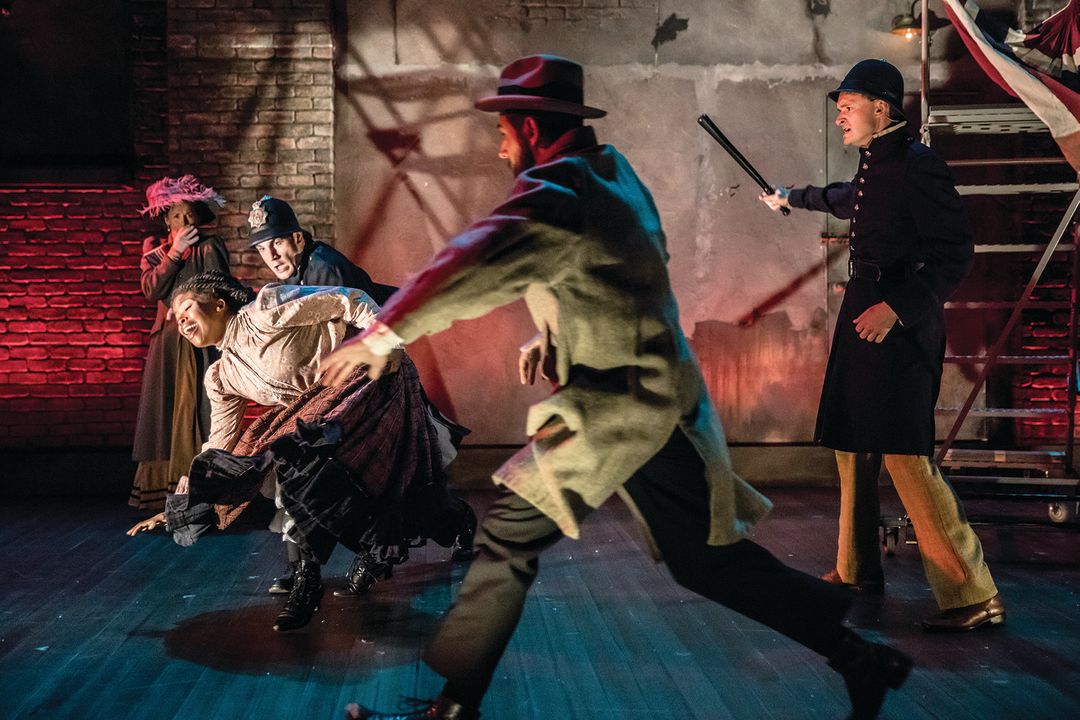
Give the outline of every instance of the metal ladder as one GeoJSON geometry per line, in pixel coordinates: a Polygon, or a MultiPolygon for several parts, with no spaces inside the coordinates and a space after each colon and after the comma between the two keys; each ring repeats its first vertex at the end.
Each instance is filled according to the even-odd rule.
{"type": "MultiPolygon", "coordinates": [[[[1080,276],[1076,243],[1062,243],[1080,207],[1080,185],[1074,182],[967,185],[956,186],[961,196],[986,195],[1011,196],[1074,193],[1048,243],[976,244],[975,253],[1042,254],[1017,301],[966,301],[945,303],[946,310],[1012,309],[998,338],[984,355],[947,355],[945,361],[979,367],[978,374],[962,407],[936,409],[937,413],[956,415],[951,428],[934,459],[949,475],[950,481],[971,496],[988,496],[1047,500],[1049,518],[1057,523],[1076,518],[1080,507],[1080,478],[1074,466],[1074,423],[1077,395],[1077,355],[1076,348],[1078,309],[1077,282],[1080,276]],[[975,403],[995,366],[1052,365],[1068,367],[1066,398],[1062,406],[1041,408],[1004,407],[976,408],[975,403]],[[994,449],[953,447],[965,421],[969,417],[1000,418],[1027,418],[1047,416],[1065,416],[1065,437],[1060,449],[994,449]],[[1063,352],[1018,354],[1005,354],[1009,339],[1026,309],[1069,310],[1067,345],[1063,352]],[[1031,298],[1055,253],[1072,253],[1070,300],[1040,300],[1031,298]]],[[[995,105],[931,107],[924,102],[923,141],[928,144],[937,135],[1008,135],[1047,132],[1046,126],[1024,105],[995,105]]],[[[948,160],[950,167],[1029,166],[1062,163],[1061,157],[1014,157],[997,159],[948,160]]]]}

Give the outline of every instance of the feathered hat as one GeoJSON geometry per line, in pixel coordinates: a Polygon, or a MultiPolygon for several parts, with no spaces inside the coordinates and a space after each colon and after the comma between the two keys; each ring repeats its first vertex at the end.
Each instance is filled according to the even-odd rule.
{"type": "Polygon", "coordinates": [[[148,214],[152,217],[156,217],[172,205],[181,202],[201,203],[210,211],[211,217],[215,214],[215,209],[224,207],[225,199],[213,189],[200,183],[193,175],[188,174],[178,178],[165,177],[149,186],[146,190],[146,196],[148,205],[140,210],[140,214],[148,214]]]}

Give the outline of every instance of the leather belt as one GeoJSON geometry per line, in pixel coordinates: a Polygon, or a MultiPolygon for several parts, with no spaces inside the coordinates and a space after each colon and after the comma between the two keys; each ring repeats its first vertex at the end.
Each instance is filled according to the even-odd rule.
{"type": "Polygon", "coordinates": [[[848,264],[849,277],[878,281],[904,278],[921,268],[922,264],[918,263],[913,266],[901,262],[884,268],[881,264],[860,258],[850,254],[848,264]]]}
{"type": "Polygon", "coordinates": [[[880,281],[883,276],[881,266],[876,263],[859,259],[851,254],[848,261],[848,267],[849,277],[853,279],[858,278],[876,281],[880,281]]]}

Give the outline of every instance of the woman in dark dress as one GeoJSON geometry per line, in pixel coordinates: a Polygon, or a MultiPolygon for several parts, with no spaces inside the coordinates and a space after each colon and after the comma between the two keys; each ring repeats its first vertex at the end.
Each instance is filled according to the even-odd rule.
{"type": "Polygon", "coordinates": [[[221,239],[204,231],[201,227],[215,220],[214,209],[225,205],[222,196],[188,174],[178,179],[166,177],[146,188],[147,205],[141,213],[163,218],[166,231],[165,237],[146,237],[141,262],[141,289],[147,298],[156,301],[157,313],[150,334],[148,354],[144,368],[134,440],[133,459],[138,464],[128,504],[140,509],[158,511],[164,507],[166,493],[172,490],[205,440],[209,425],[208,404],[201,380],[206,368],[213,359],[210,349],[195,348],[181,337],[167,305],[168,298],[177,285],[205,270],[229,274],[228,253],[221,239]]]}

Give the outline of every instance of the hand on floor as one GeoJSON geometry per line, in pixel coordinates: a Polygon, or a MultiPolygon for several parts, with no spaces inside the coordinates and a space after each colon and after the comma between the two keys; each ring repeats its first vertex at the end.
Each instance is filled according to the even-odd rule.
{"type": "Polygon", "coordinates": [[[164,525],[166,521],[164,512],[163,512],[146,519],[136,524],[125,533],[129,536],[134,536],[141,532],[149,531],[154,529],[160,525],[164,525]]]}

